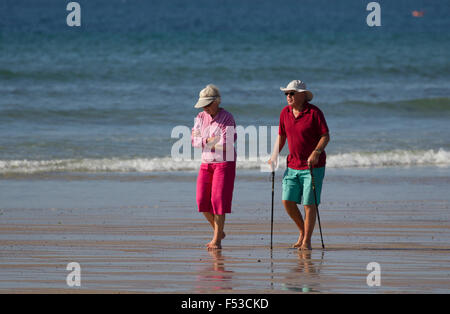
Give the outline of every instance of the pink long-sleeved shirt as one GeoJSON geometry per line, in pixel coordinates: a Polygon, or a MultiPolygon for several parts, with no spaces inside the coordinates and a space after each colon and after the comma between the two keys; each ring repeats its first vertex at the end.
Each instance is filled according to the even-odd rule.
{"type": "Polygon", "coordinates": [[[199,113],[195,119],[194,126],[192,130],[191,137],[193,147],[202,148],[202,163],[206,163],[231,162],[236,161],[236,157],[237,157],[234,145],[237,138],[236,129],[236,125],[232,114],[219,107],[219,111],[213,119],[210,115],[203,111],[199,113]],[[217,137],[221,139],[212,147],[206,140],[211,137],[217,137]],[[196,132],[200,132],[198,136],[195,136],[196,132]]]}

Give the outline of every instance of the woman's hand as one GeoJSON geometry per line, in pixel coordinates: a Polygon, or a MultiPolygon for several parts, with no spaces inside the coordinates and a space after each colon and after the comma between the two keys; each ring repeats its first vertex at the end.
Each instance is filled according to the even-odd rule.
{"type": "Polygon", "coordinates": [[[213,146],[219,142],[220,140],[220,136],[212,136],[214,137],[209,137],[206,141],[207,144],[211,146],[213,146]]]}
{"type": "Polygon", "coordinates": [[[201,133],[200,130],[197,129],[193,131],[193,136],[196,137],[201,137],[201,133]]]}

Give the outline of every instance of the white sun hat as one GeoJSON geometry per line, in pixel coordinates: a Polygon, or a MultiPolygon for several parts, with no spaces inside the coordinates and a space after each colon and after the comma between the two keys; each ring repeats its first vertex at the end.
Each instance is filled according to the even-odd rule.
{"type": "Polygon", "coordinates": [[[211,84],[210,84],[200,91],[198,100],[194,107],[197,108],[201,108],[206,106],[210,104],[214,101],[216,101],[220,104],[221,97],[220,94],[219,90],[215,85],[211,84]]]}
{"type": "Polygon", "coordinates": [[[286,92],[286,91],[290,91],[305,92],[307,96],[307,100],[309,101],[313,99],[313,94],[306,88],[306,84],[300,80],[293,80],[288,84],[286,88],[280,87],[280,90],[286,92]]]}

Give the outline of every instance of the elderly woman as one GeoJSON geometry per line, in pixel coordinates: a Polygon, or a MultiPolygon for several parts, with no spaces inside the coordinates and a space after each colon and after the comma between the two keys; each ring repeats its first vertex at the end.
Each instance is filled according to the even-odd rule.
{"type": "Polygon", "coordinates": [[[206,245],[209,250],[221,249],[221,242],[225,237],[224,227],[225,221],[225,215],[231,213],[232,201],[236,168],[236,152],[234,146],[236,141],[235,122],[233,116],[224,109],[219,107],[221,100],[219,89],[215,86],[211,84],[205,87],[200,93],[195,108],[201,108],[204,110],[197,115],[192,132],[192,146],[202,148],[202,161],[199,172],[197,182],[197,198],[198,211],[202,212],[212,227],[214,231],[213,239],[206,245]]]}

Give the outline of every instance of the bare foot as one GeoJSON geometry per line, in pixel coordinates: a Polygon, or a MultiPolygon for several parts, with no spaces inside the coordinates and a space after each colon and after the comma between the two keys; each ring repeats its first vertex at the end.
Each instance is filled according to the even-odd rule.
{"type": "Polygon", "coordinates": [[[312,250],[312,248],[311,243],[303,243],[299,249],[302,250],[312,250]]]}
{"type": "Polygon", "coordinates": [[[222,249],[221,244],[220,242],[213,242],[209,243],[209,244],[207,248],[209,249],[207,250],[217,250],[222,249]]]}
{"type": "MultiPolygon", "coordinates": [[[[212,240],[206,244],[206,248],[207,246],[209,248],[212,244],[214,240],[212,240]]],[[[223,240],[226,236],[225,231],[224,233],[223,231],[221,240],[223,240]]]]}
{"type": "Polygon", "coordinates": [[[300,248],[302,246],[303,240],[303,235],[300,235],[297,242],[291,246],[293,247],[291,248],[300,248]]]}

